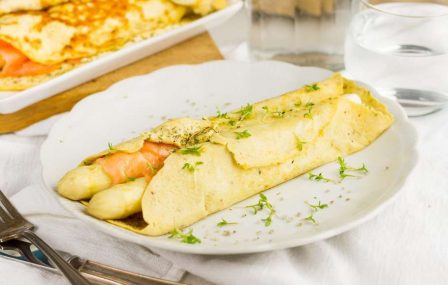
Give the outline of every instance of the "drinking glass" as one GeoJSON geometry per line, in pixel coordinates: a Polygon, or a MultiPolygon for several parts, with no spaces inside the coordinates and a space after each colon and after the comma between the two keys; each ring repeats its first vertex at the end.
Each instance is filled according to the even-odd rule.
{"type": "Polygon", "coordinates": [[[350,22],[352,0],[248,0],[251,16],[251,25],[249,45],[252,59],[272,59],[284,61],[304,66],[317,66],[333,70],[339,70],[343,68],[344,41],[346,30],[350,22]]]}
{"type": "Polygon", "coordinates": [[[406,109],[410,116],[423,115],[437,110],[447,105],[448,97],[448,0],[393,1],[383,0],[354,0],[352,9],[355,14],[348,30],[345,45],[345,65],[349,76],[374,86],[383,94],[395,97],[406,109]]]}

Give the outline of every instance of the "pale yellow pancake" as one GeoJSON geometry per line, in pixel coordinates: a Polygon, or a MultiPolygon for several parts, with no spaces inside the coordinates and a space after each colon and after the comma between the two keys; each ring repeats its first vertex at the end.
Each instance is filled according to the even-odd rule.
{"type": "Polygon", "coordinates": [[[47,74],[30,76],[6,76],[1,74],[2,62],[0,57],[0,90],[23,90],[55,77],[77,66],[76,60],[90,61],[102,54],[119,49],[127,44],[153,36],[171,28],[182,25],[195,18],[225,7],[227,0],[172,0],[72,0],[68,1],[56,0],[39,1],[33,0],[20,1],[0,0],[0,13],[3,2],[5,12],[24,9],[35,10],[46,7],[50,8],[37,11],[26,11],[10,13],[0,17],[0,40],[10,44],[33,62],[48,65],[61,65],[57,69],[47,74]]]}
{"type": "Polygon", "coordinates": [[[40,10],[48,7],[53,6],[64,3],[70,0],[0,0],[0,16],[8,13],[20,11],[35,10],[40,10]]]}
{"type": "MultiPolygon", "coordinates": [[[[141,206],[142,215],[130,210],[126,219],[107,220],[120,227],[151,236],[166,234],[174,229],[186,227],[216,212],[224,209],[249,197],[285,182],[340,157],[362,150],[370,144],[392,125],[394,118],[384,105],[373,97],[368,90],[344,78],[338,73],[316,84],[314,88],[307,86],[280,96],[245,106],[225,115],[201,119],[183,118],[170,120],[143,134],[138,137],[113,147],[114,151],[131,153],[139,151],[145,141],[175,145],[182,149],[167,156],[162,168],[153,176],[143,194],[141,201],[133,199],[121,199],[120,193],[106,189],[94,189],[105,174],[95,162],[97,158],[110,155],[110,149],[85,159],[82,164],[68,173],[58,184],[58,193],[69,198],[75,196],[70,194],[80,190],[79,182],[89,190],[95,190],[97,195],[101,194],[101,205],[96,205],[97,209],[118,208],[121,219],[126,210],[141,206]],[[182,152],[190,147],[196,147],[196,152],[182,152]],[[196,166],[192,171],[185,170],[185,165],[196,166]],[[237,135],[244,131],[248,135],[242,138],[237,135]],[[122,201],[118,206],[116,201],[122,201]]],[[[139,188],[133,195],[142,195],[139,188]]],[[[99,219],[104,215],[94,213],[99,219]]],[[[127,193],[133,190],[126,186],[127,193]]]]}

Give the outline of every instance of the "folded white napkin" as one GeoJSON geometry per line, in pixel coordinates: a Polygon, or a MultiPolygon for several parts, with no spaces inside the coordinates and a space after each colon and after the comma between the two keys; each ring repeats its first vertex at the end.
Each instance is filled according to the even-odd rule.
{"type": "MultiPolygon", "coordinates": [[[[44,133],[48,126],[41,125],[15,135],[0,136],[0,188],[12,197],[13,202],[25,216],[39,227],[38,234],[53,246],[83,257],[126,269],[170,279],[178,280],[184,272],[180,268],[218,284],[395,284],[446,284],[448,277],[448,149],[447,145],[448,131],[448,109],[427,117],[415,119],[421,138],[419,148],[420,160],[405,188],[394,203],[372,220],[346,233],[333,238],[297,248],[257,254],[229,256],[202,256],[177,253],[154,249],[149,249],[110,237],[73,218],[54,201],[38,184],[40,172],[38,157],[39,146],[45,137],[32,135],[44,133]]],[[[62,278],[29,266],[0,258],[1,285],[34,284],[66,284],[62,278]]]]}

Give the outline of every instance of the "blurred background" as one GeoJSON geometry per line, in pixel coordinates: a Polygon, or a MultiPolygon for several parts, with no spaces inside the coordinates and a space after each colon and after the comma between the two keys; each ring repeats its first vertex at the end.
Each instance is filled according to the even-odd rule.
{"type": "Polygon", "coordinates": [[[249,23],[248,43],[249,59],[254,60],[265,60],[270,59],[283,61],[302,66],[315,66],[337,71],[344,70],[345,75],[373,86],[383,95],[396,98],[411,116],[425,115],[441,109],[447,105],[448,97],[448,82],[445,78],[448,73],[448,0],[276,0],[246,0],[246,23],[249,23]]]}

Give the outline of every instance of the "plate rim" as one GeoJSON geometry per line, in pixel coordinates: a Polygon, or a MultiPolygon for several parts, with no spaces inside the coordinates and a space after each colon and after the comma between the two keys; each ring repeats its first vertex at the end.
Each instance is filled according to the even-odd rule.
{"type": "MultiPolygon", "coordinates": [[[[301,246],[333,237],[356,227],[375,217],[383,210],[394,201],[403,190],[408,182],[409,178],[419,159],[419,155],[417,148],[419,139],[417,130],[405,113],[404,109],[394,100],[380,95],[374,87],[364,83],[360,83],[367,87],[377,99],[384,103],[387,107],[396,111],[394,124],[400,123],[402,127],[402,133],[406,133],[410,140],[409,145],[410,151],[407,155],[407,163],[405,168],[400,172],[404,173],[392,186],[395,190],[390,193],[385,199],[372,209],[361,214],[343,225],[325,230],[307,238],[301,238],[289,240],[279,241],[275,243],[255,244],[248,248],[227,246],[223,248],[219,247],[209,247],[206,249],[180,243],[159,244],[152,244],[151,238],[159,238],[157,237],[150,237],[135,233],[115,226],[106,222],[98,220],[83,213],[73,210],[71,206],[76,202],[70,201],[58,195],[54,189],[46,185],[43,166],[43,158],[48,147],[49,141],[55,129],[59,129],[59,125],[63,125],[69,114],[58,120],[52,127],[46,139],[41,145],[39,158],[42,167],[40,184],[45,190],[50,192],[55,199],[70,213],[88,225],[94,226],[106,234],[111,236],[142,245],[142,246],[184,253],[207,255],[232,255],[265,252],[275,250],[301,246]]],[[[321,68],[296,66],[288,63],[273,61],[245,62],[230,60],[216,60],[198,64],[188,64],[176,65],[163,68],[148,74],[131,77],[113,84],[107,89],[87,97],[76,104],[70,112],[76,111],[84,105],[95,99],[98,96],[106,96],[110,89],[122,84],[126,81],[138,80],[138,78],[147,77],[157,73],[168,72],[172,69],[185,68],[200,68],[205,65],[224,64],[242,64],[246,65],[273,64],[285,65],[300,69],[318,69],[330,72],[321,68]]]]}

